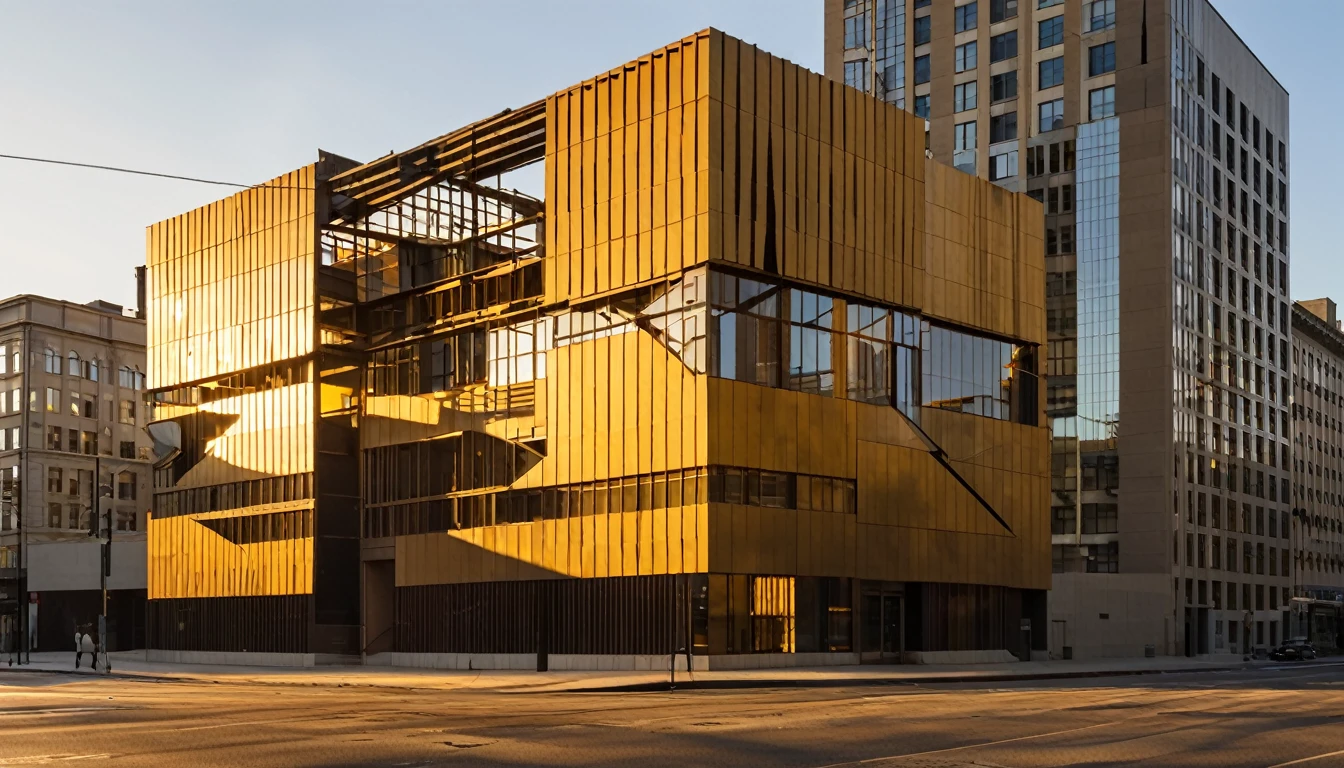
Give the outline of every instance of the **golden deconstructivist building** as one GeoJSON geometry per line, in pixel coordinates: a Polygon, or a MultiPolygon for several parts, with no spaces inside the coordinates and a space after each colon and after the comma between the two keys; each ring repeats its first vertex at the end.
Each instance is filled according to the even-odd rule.
{"type": "Polygon", "coordinates": [[[744,654],[777,654],[751,663],[819,663],[900,658],[912,653],[1043,649],[1049,580],[1048,447],[1038,377],[1045,327],[1040,204],[925,159],[923,120],[710,29],[554,95],[364,165],[325,154],[316,164],[149,229],[151,381],[159,402],[160,471],[150,534],[150,645],[159,651],[364,654],[372,662],[450,666],[585,666],[604,654],[619,664],[745,665],[744,654]],[[544,167],[544,187],[529,195],[510,188],[537,175],[525,166],[544,167]]]}

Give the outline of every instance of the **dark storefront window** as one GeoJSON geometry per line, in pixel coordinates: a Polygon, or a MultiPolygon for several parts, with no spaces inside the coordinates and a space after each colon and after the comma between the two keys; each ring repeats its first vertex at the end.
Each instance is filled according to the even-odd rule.
{"type": "Polygon", "coordinates": [[[846,578],[732,575],[710,574],[709,648],[711,654],[837,652],[853,651],[853,626],[852,581],[846,578]]]}

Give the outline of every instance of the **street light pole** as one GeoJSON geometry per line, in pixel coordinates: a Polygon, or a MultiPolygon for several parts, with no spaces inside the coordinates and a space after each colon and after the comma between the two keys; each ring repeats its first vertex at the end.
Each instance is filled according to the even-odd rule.
{"type": "MultiPolygon", "coordinates": [[[[95,454],[95,465],[91,493],[92,507],[90,513],[91,522],[90,533],[101,539],[100,554],[100,582],[102,597],[98,628],[98,644],[103,653],[105,673],[110,673],[110,660],[107,643],[108,593],[108,581],[110,576],[112,536],[113,536],[112,506],[108,504],[105,519],[101,500],[105,497],[111,498],[113,494],[112,487],[102,485],[101,457],[95,454]]],[[[118,471],[130,465],[123,465],[118,471]]]]}
{"type": "Polygon", "coordinates": [[[108,591],[108,581],[110,577],[113,533],[112,504],[107,505],[105,521],[101,501],[102,497],[114,498],[115,486],[111,477],[134,465],[125,463],[111,469],[109,483],[106,487],[101,482],[101,457],[95,454],[95,467],[91,493],[93,504],[91,512],[91,535],[98,535],[101,540],[101,561],[100,576],[102,599],[98,630],[99,634],[99,646],[103,652],[105,673],[110,673],[110,660],[107,643],[108,591]]]}
{"type": "Polygon", "coordinates": [[[29,441],[34,392],[31,385],[30,369],[34,358],[31,351],[31,323],[24,323],[20,361],[22,377],[22,392],[29,400],[28,404],[20,403],[22,410],[22,434],[20,448],[19,475],[15,480],[15,500],[18,517],[18,568],[16,572],[16,581],[19,612],[19,626],[22,637],[20,664],[31,663],[30,597],[28,591],[26,548],[26,530],[22,519],[27,506],[21,494],[29,472],[29,459],[31,452],[29,441]]]}
{"type": "MultiPolygon", "coordinates": [[[[90,531],[100,539],[100,565],[99,569],[102,598],[98,626],[99,648],[103,650],[106,661],[107,576],[108,553],[108,540],[104,538],[101,500],[103,496],[101,478],[101,457],[95,454],[94,469],[90,492],[91,496],[90,531]]],[[[96,671],[96,655],[93,663],[96,671]]]]}

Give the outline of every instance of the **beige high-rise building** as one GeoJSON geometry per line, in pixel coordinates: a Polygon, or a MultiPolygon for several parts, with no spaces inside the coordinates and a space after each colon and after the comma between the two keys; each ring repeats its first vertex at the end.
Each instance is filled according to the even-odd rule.
{"type": "Polygon", "coordinates": [[[1322,652],[1341,649],[1341,605],[1344,601],[1344,441],[1344,399],[1340,395],[1344,372],[1344,331],[1337,316],[1337,304],[1327,297],[1293,304],[1293,503],[1293,635],[1309,638],[1322,652]]]}
{"type": "Polygon", "coordinates": [[[27,294],[0,300],[0,660],[17,651],[72,651],[74,625],[96,623],[103,610],[104,532],[111,527],[110,564],[106,565],[108,647],[113,651],[144,647],[146,592],[145,530],[152,486],[149,437],[143,432],[150,415],[145,390],[145,321],[119,306],[102,301],[78,304],[27,294]],[[95,526],[94,508],[101,512],[101,525],[95,526]]]}
{"type": "Polygon", "coordinates": [[[1288,94],[1207,0],[825,0],[825,73],[924,116],[931,156],[1045,203],[1048,351],[1046,408],[1053,435],[1051,653],[1077,657],[1158,654],[1243,654],[1282,640],[1291,593],[1289,396],[1288,94]]]}

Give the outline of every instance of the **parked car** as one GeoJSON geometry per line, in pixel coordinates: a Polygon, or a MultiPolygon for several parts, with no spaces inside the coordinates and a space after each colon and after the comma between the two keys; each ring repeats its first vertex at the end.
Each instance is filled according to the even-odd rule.
{"type": "Polygon", "coordinates": [[[1269,655],[1271,660],[1282,661],[1313,660],[1317,658],[1316,649],[1307,641],[1290,641],[1272,650],[1269,655]]]}

